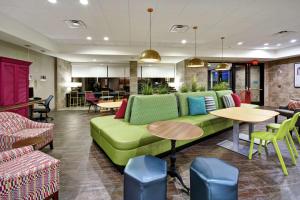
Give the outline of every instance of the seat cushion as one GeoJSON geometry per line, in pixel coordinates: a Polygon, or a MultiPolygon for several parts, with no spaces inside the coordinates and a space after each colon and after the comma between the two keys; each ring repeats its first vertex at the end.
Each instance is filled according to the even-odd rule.
{"type": "Polygon", "coordinates": [[[1,186],[0,195],[0,199],[8,199],[5,197],[15,197],[12,199],[44,199],[59,190],[59,169],[60,161],[46,154],[39,151],[33,151],[22,156],[7,162],[2,163],[0,166],[0,180],[1,186]]]}
{"type": "Polygon", "coordinates": [[[212,182],[219,183],[225,185],[232,185],[237,184],[238,180],[239,171],[237,168],[230,165],[223,161],[216,158],[210,158],[198,157],[192,162],[191,169],[191,170],[195,171],[200,177],[205,179],[208,182],[212,182]]]}
{"type": "Polygon", "coordinates": [[[202,115],[207,114],[205,103],[205,98],[203,97],[188,97],[189,107],[189,115],[202,115]]]}
{"type": "MultiPolygon", "coordinates": [[[[147,125],[132,125],[125,121],[120,119],[114,119],[114,116],[105,116],[103,117],[99,117],[93,118],[90,122],[92,129],[96,129],[114,148],[122,150],[126,150],[133,149],[152,143],[159,141],[163,139],[150,134],[147,129],[147,125]]],[[[214,127],[215,131],[216,130],[223,127],[218,127],[224,125],[223,123],[226,119],[215,116],[211,114],[206,115],[186,116],[173,119],[170,121],[184,122],[199,126],[205,129],[205,127],[214,127]]]]}
{"type": "Polygon", "coordinates": [[[148,124],[152,122],[163,120],[167,120],[177,118],[178,116],[177,102],[176,98],[174,94],[167,94],[163,95],[143,95],[135,96],[132,107],[131,112],[130,120],[130,124],[137,125],[141,125],[148,124]]]}
{"type": "Polygon", "coordinates": [[[167,165],[166,161],[160,159],[152,156],[139,156],[134,158],[130,159],[124,171],[125,174],[137,180],[141,183],[148,183],[159,180],[164,179],[166,179],[167,173],[167,165]]]}
{"type": "Polygon", "coordinates": [[[32,129],[24,129],[14,133],[13,135],[16,137],[25,138],[33,137],[42,135],[43,134],[52,129],[50,128],[36,128],[32,129]]]}

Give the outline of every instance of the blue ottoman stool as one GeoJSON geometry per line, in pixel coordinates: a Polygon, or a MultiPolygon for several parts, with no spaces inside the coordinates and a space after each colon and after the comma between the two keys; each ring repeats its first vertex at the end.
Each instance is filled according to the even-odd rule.
{"type": "Polygon", "coordinates": [[[192,163],[190,170],[190,194],[191,200],[238,200],[238,182],[239,170],[236,168],[218,159],[214,158],[209,158],[197,157],[192,163]]]}
{"type": "Polygon", "coordinates": [[[167,197],[167,165],[166,161],[160,159],[152,156],[141,156],[130,159],[125,168],[124,173],[124,200],[165,200],[167,197]]]}

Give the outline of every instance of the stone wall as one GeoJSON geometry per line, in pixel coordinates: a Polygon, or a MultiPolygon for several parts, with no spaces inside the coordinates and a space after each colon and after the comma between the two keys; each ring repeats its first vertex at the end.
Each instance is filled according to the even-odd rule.
{"type": "Polygon", "coordinates": [[[182,61],[176,64],[176,73],[175,82],[179,83],[179,87],[184,83],[190,85],[193,78],[194,77],[196,77],[198,84],[205,87],[207,90],[208,86],[208,69],[207,67],[199,68],[192,68],[186,67],[186,60],[184,61],[182,61]]]}
{"type": "Polygon", "coordinates": [[[138,92],[138,84],[137,69],[138,64],[137,61],[130,61],[130,94],[137,94],[138,92]]]}
{"type": "Polygon", "coordinates": [[[280,105],[287,105],[289,98],[300,98],[300,88],[294,88],[294,63],[300,63],[300,57],[292,58],[274,61],[266,63],[265,68],[265,106],[274,106],[276,107],[280,105]]]}
{"type": "Polygon", "coordinates": [[[66,84],[70,82],[71,82],[72,76],[71,71],[72,73],[72,67],[70,62],[57,58],[56,61],[56,98],[57,96],[56,103],[56,107],[57,109],[61,109],[66,107],[66,93],[70,92],[71,90],[71,88],[66,87],[66,84]]]}

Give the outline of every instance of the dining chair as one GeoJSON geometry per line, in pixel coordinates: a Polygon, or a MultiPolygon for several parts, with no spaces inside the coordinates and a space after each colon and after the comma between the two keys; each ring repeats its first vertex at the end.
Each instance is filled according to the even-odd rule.
{"type": "Polygon", "coordinates": [[[258,149],[258,153],[261,154],[261,151],[262,143],[267,141],[271,141],[273,145],[281,165],[284,175],[288,175],[288,172],[280,150],[277,141],[282,141],[284,140],[286,144],[290,154],[292,160],[292,164],[296,166],[296,162],[294,154],[290,144],[290,139],[288,138],[289,132],[289,126],[291,122],[291,118],[287,120],[283,121],[278,130],[275,134],[272,132],[265,131],[261,131],[253,132],[251,135],[251,142],[250,146],[249,155],[248,157],[251,161],[252,157],[253,150],[254,144],[254,140],[259,138],[260,142],[258,149]]]}
{"type": "Polygon", "coordinates": [[[78,106],[79,104],[80,99],[79,98],[78,91],[71,91],[70,94],[70,104],[69,102],[70,107],[74,106],[78,106]]]}
{"type": "MultiPolygon", "coordinates": [[[[297,113],[295,113],[291,119],[291,122],[289,127],[289,131],[292,133],[294,132],[297,138],[299,145],[300,143],[300,139],[299,132],[298,132],[296,124],[299,118],[300,114],[299,112],[297,113]]],[[[271,123],[266,126],[267,129],[270,129],[274,131],[279,130],[277,129],[281,126],[280,125],[279,123],[271,123]]]]}

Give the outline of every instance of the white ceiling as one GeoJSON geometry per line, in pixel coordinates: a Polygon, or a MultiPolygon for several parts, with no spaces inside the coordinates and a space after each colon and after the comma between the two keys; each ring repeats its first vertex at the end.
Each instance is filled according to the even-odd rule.
{"type": "Polygon", "coordinates": [[[37,50],[43,49],[47,50],[47,54],[57,56],[73,62],[89,62],[95,59],[99,62],[122,62],[135,59],[142,50],[148,47],[149,36],[148,31],[148,23],[149,17],[146,11],[148,7],[154,7],[153,19],[152,46],[161,53],[164,62],[176,62],[193,55],[193,33],[191,29],[184,33],[169,33],[170,27],[175,24],[182,24],[192,26],[197,25],[199,28],[197,33],[198,55],[203,58],[214,59],[220,57],[220,37],[225,35],[225,57],[232,59],[245,60],[256,58],[266,60],[292,56],[300,54],[300,23],[299,0],[175,0],[89,0],[89,5],[85,6],[81,5],[78,0],[57,0],[58,4],[51,4],[46,0],[0,0],[0,39],[23,45],[29,43],[37,50]],[[69,29],[63,21],[67,19],[80,19],[86,23],[87,29],[69,29]],[[294,33],[283,36],[274,36],[273,34],[283,30],[296,31],[294,33]],[[179,42],[185,38],[188,43],[184,45],[179,42]],[[85,36],[90,36],[94,39],[88,42],[85,36]],[[290,39],[298,39],[296,43],[290,43],[290,39]],[[236,44],[240,41],[245,42],[241,47],[236,44]],[[268,49],[264,49],[264,43],[269,43],[268,49]],[[103,36],[108,36],[110,40],[104,41],[103,36]],[[277,47],[278,42],[281,46],[277,47]]]}

